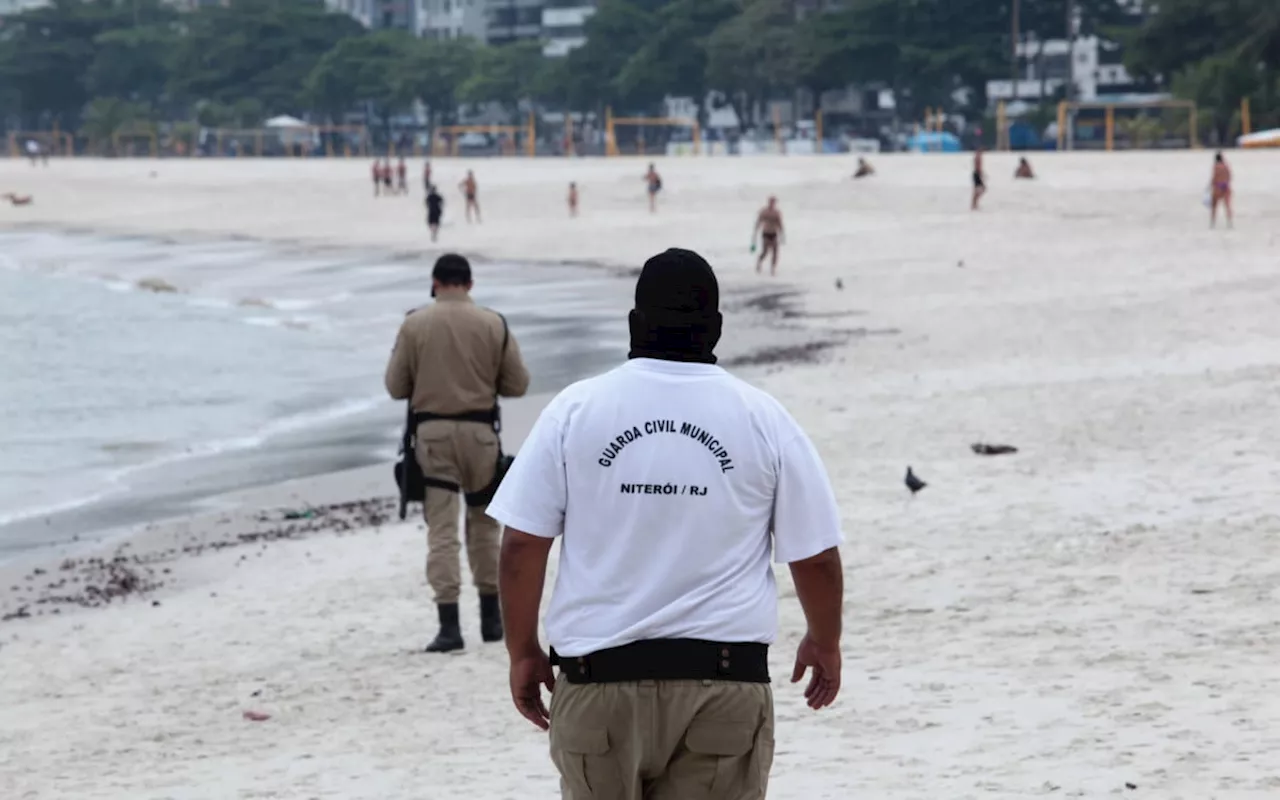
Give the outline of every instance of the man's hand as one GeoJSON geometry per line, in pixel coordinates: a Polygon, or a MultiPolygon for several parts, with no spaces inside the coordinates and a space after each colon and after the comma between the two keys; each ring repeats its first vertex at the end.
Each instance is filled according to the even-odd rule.
{"type": "Polygon", "coordinates": [[[510,683],[512,698],[517,709],[525,718],[544,731],[549,729],[550,715],[541,695],[541,687],[545,685],[549,693],[554,691],[555,677],[547,654],[539,649],[535,652],[512,659],[510,669],[510,683]]]}
{"type": "Polygon", "coordinates": [[[813,671],[810,681],[804,693],[807,703],[811,709],[818,710],[833,703],[838,694],[841,684],[842,657],[838,646],[820,646],[807,632],[798,648],[796,660],[791,683],[798,683],[810,667],[813,671]]]}

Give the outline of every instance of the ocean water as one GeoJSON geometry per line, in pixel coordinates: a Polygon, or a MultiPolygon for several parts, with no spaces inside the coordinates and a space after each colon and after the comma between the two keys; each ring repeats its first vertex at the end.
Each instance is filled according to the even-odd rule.
{"type": "MultiPolygon", "coordinates": [[[[411,254],[366,254],[343,250],[285,250],[247,241],[181,242],[40,232],[0,232],[0,553],[86,535],[110,527],[188,510],[199,499],[238,488],[383,461],[395,454],[403,408],[385,397],[381,376],[403,313],[429,300],[430,261],[411,254]],[[139,288],[160,281],[180,290],[170,293],[139,288]]],[[[476,264],[476,301],[505,313],[534,375],[533,391],[549,391],[613,365],[624,355],[630,283],[602,271],[567,266],[476,264]]]]}

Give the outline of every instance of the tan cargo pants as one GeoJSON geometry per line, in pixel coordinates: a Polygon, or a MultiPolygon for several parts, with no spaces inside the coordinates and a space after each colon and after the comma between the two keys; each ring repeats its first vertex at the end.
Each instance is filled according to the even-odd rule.
{"type": "MultiPolygon", "coordinates": [[[[418,425],[415,455],[425,476],[457,483],[462,492],[474,492],[487,487],[493,478],[500,446],[498,435],[490,426],[481,423],[433,420],[418,425]]],[[[424,510],[428,531],[428,554],[426,562],[426,576],[438,604],[458,603],[461,587],[460,546],[458,526],[461,494],[428,486],[425,496],[424,510]]],[[[486,515],[486,509],[467,506],[466,511],[465,532],[468,560],[475,584],[481,595],[497,595],[500,525],[486,515]]]]}
{"type": "Polygon", "coordinates": [[[648,681],[602,684],[572,684],[561,678],[552,696],[550,741],[552,758],[561,775],[562,800],[760,800],[765,797],[774,754],[774,711],[770,685],[716,681],[648,681]]]}

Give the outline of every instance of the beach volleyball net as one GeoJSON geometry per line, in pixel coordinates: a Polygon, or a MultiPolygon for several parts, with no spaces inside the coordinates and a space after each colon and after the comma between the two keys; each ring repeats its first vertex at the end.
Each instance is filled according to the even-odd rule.
{"type": "Polygon", "coordinates": [[[1199,119],[1196,105],[1193,101],[1169,100],[1148,102],[1061,102],[1058,112],[1058,150],[1093,150],[1178,149],[1199,147],[1199,119]]]}
{"type": "Polygon", "coordinates": [[[673,149],[669,145],[675,136],[680,136],[687,130],[687,139],[682,138],[680,143],[686,146],[674,148],[676,154],[682,154],[686,148],[691,155],[701,155],[702,138],[700,124],[693,119],[662,117],[615,117],[611,109],[607,109],[605,124],[605,155],[610,156],[631,155],[654,155],[671,154],[673,149]],[[619,128],[624,132],[620,138],[619,128]]]}

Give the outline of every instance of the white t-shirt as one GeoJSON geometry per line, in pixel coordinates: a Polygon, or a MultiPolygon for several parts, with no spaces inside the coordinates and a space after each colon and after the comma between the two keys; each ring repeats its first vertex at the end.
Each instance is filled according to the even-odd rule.
{"type": "Polygon", "coordinates": [[[542,412],[487,512],[505,525],[539,537],[563,536],[556,583],[545,623],[551,646],[561,655],[573,657],[648,639],[689,638],[726,642],[773,642],[777,628],[777,598],[769,551],[779,564],[807,559],[842,543],[838,509],[822,462],[803,430],[775,399],[713,365],[635,359],[603,375],[577,383],[560,393],[542,412]]]}

